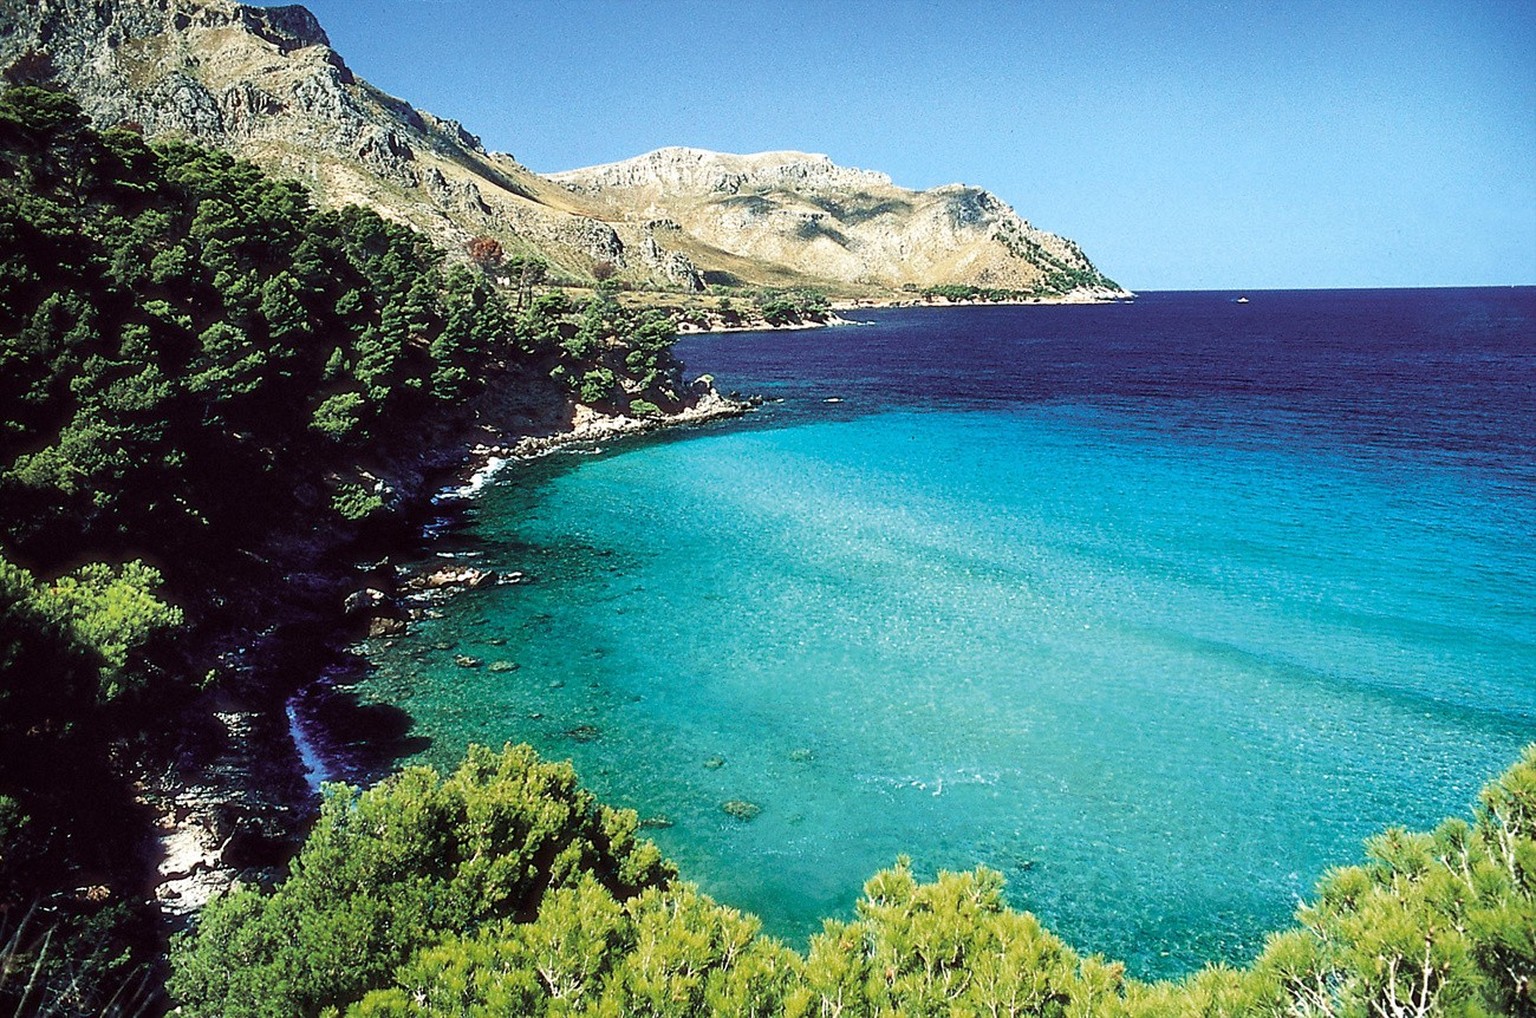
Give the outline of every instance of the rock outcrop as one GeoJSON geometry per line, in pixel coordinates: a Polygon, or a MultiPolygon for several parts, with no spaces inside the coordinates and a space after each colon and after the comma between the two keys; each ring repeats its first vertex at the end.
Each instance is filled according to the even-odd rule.
{"type": "Polygon", "coordinates": [[[839,167],[826,156],[792,152],[768,152],[751,155],[735,155],[681,147],[668,147],[620,162],[551,175],[574,190],[602,196],[618,191],[649,192],[662,199],[684,195],[727,194],[786,188],[849,190],[893,187],[892,179],[884,173],[839,167]]]}
{"type": "Polygon", "coordinates": [[[301,6],[255,7],[228,0],[0,0],[0,67],[9,79],[68,86],[99,125],[139,124],[150,137],[185,137],[230,150],[273,172],[302,179],[325,205],[361,204],[421,229],[451,251],[482,233],[498,238],[510,254],[538,253],[565,276],[585,280],[604,262],[629,281],[697,292],[710,283],[782,286],[808,285],[862,292],[945,284],[1109,294],[1109,286],[1074,243],[1032,227],[993,194],[958,184],[920,192],[897,187],[885,174],[836,166],[825,156],[780,152],[741,156],[681,148],[664,149],[623,162],[540,177],[506,154],[491,152],[462,125],[414,108],[354,75],[314,16],[301,6]]]}

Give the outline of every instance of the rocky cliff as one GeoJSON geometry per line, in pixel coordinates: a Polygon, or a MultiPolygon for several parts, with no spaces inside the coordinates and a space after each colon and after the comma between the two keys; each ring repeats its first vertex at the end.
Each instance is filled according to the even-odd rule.
{"type": "Polygon", "coordinates": [[[375,88],[352,72],[311,13],[300,6],[254,7],[227,0],[0,0],[0,65],[9,80],[68,86],[100,126],[135,122],[153,137],[184,137],[226,148],[272,171],[304,180],[326,204],[359,203],[420,228],[453,251],[474,235],[493,235],[512,253],[540,253],[565,275],[586,279],[604,261],[632,281],[699,291],[707,284],[813,285],[866,291],[950,283],[1006,288],[1090,291],[1108,286],[1073,242],[1033,228],[988,191],[957,185],[917,193],[897,187],[884,174],[838,167],[825,157],[791,153],[731,156],[691,149],[665,149],[625,162],[541,177],[503,153],[490,152],[459,123],[434,116],[375,88]]]}

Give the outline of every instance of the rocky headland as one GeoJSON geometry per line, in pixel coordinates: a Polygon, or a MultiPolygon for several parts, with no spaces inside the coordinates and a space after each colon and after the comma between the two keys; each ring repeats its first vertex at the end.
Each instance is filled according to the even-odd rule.
{"type": "MultiPolygon", "coordinates": [[[[671,234],[703,266],[701,244],[770,270],[786,281],[797,275],[835,282],[841,290],[888,297],[909,288],[955,284],[1062,294],[1080,291],[1119,296],[1123,291],[1097,271],[1075,242],[1032,226],[998,197],[981,188],[956,183],[920,192],[897,186],[885,173],[837,166],[828,156],[789,151],[739,155],[673,146],[621,162],[552,174],[549,178],[615,215],[650,214],[653,227],[671,234]]],[[[738,275],[725,267],[704,273],[708,281],[728,284],[760,281],[744,263],[738,275]]]]}

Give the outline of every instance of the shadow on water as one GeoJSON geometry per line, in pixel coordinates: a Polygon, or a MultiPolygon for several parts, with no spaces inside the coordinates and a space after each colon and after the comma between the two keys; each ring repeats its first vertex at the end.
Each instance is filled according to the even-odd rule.
{"type": "MultiPolygon", "coordinates": [[[[344,652],[285,702],[288,722],[311,792],[332,781],[367,787],[399,770],[403,762],[430,749],[433,739],[415,733],[415,720],[409,712],[393,704],[365,701],[355,691],[375,670],[375,664],[355,648],[344,652]]],[[[381,563],[361,566],[363,582],[393,586],[396,565],[415,573],[428,572],[438,564],[473,565],[481,559],[522,562],[537,570],[537,561],[551,550],[522,544],[476,525],[481,499],[455,497],[447,487],[412,521],[415,538],[395,547],[381,563]]],[[[590,456],[608,456],[687,439],[736,425],[739,419],[685,427],[559,450],[536,459],[508,464],[493,482],[497,490],[496,515],[519,516],[535,507],[550,484],[582,466],[590,456]]],[[[613,554],[611,549],[591,549],[599,559],[613,554]]],[[[397,638],[410,644],[419,638],[412,632],[397,638]]]]}
{"type": "Polygon", "coordinates": [[[374,667],[355,654],[294,695],[287,703],[292,734],[299,749],[311,787],[317,789],[321,783],[339,781],[362,786],[370,785],[399,769],[401,761],[429,749],[432,739],[412,733],[416,722],[406,711],[389,704],[363,702],[351,688],[374,667]]]}

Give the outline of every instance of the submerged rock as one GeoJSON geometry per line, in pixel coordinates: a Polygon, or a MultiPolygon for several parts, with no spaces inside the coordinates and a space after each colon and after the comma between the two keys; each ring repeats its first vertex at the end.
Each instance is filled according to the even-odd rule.
{"type": "Polygon", "coordinates": [[[349,618],[365,616],[374,612],[387,602],[388,596],[384,591],[376,588],[369,587],[347,595],[343,602],[343,614],[349,618]]]}
{"type": "Polygon", "coordinates": [[[580,742],[591,742],[600,738],[602,734],[601,729],[596,726],[588,724],[582,724],[569,729],[564,733],[567,738],[580,742]]]}
{"type": "Polygon", "coordinates": [[[376,616],[369,619],[368,624],[367,635],[372,638],[403,635],[407,629],[407,622],[403,619],[387,616],[376,616]]]}
{"type": "Polygon", "coordinates": [[[484,662],[480,659],[465,655],[460,654],[454,656],[454,663],[459,667],[467,669],[476,669],[481,667],[484,662]]]}
{"type": "Polygon", "coordinates": [[[663,814],[658,814],[653,816],[644,818],[639,821],[639,829],[663,829],[673,827],[674,823],[670,818],[663,814]]]}
{"type": "Polygon", "coordinates": [[[734,818],[743,822],[750,821],[759,815],[762,808],[756,804],[746,800],[727,800],[721,804],[722,810],[734,818]]]}
{"type": "Polygon", "coordinates": [[[515,671],[520,668],[520,664],[514,661],[502,660],[498,660],[490,663],[488,667],[489,671],[498,673],[515,671]]]}
{"type": "Polygon", "coordinates": [[[343,615],[351,624],[362,628],[369,637],[400,635],[406,631],[406,614],[385,591],[376,587],[367,587],[348,594],[342,604],[343,615]]]}
{"type": "Polygon", "coordinates": [[[459,588],[474,589],[496,579],[496,573],[469,566],[445,566],[424,575],[414,577],[406,582],[406,588],[421,590],[439,590],[449,588],[459,588]]]}
{"type": "Polygon", "coordinates": [[[718,769],[724,766],[726,762],[724,758],[720,756],[712,756],[704,761],[703,766],[707,769],[718,769]]]}
{"type": "Polygon", "coordinates": [[[791,751],[788,756],[791,761],[796,762],[810,762],[814,757],[813,751],[808,748],[798,748],[791,751]]]}

